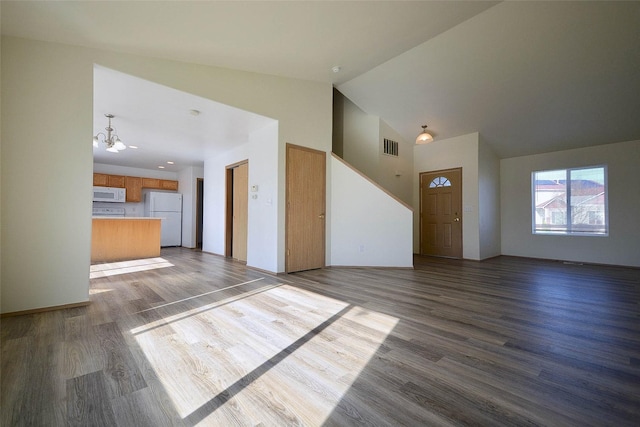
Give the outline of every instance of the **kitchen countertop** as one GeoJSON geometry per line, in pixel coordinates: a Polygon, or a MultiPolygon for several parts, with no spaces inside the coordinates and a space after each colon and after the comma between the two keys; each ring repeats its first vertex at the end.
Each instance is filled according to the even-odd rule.
{"type": "Polygon", "coordinates": [[[119,220],[159,220],[163,218],[159,217],[120,217],[100,216],[92,216],[92,219],[98,219],[119,220]]]}

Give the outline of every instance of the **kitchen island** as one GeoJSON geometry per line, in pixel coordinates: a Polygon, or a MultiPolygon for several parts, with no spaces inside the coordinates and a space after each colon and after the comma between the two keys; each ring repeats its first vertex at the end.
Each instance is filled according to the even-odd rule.
{"type": "Polygon", "coordinates": [[[156,257],[160,254],[161,219],[146,217],[92,217],[92,239],[91,262],[107,262],[156,257]]]}

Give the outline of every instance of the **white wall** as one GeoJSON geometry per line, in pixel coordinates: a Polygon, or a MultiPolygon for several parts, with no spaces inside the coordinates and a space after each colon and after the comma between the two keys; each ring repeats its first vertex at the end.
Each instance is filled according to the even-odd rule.
{"type": "MultiPolygon", "coordinates": [[[[2,188],[2,139],[0,136],[0,188],[2,188]]],[[[2,285],[2,246],[0,243],[0,289],[1,291],[2,285]]],[[[0,135],[2,135],[2,102],[0,102],[0,135]]],[[[2,224],[2,198],[0,194],[0,224],[2,224]]],[[[2,80],[2,55],[0,55],[0,83],[2,80]]],[[[2,312],[2,292],[0,291],[0,312],[2,312]]],[[[2,228],[0,225],[0,242],[2,242],[2,228]]],[[[2,21],[2,17],[0,15],[0,22],[2,21]]],[[[2,5],[0,5],[0,12],[2,8],[2,5]]],[[[0,51],[2,48],[1,43],[0,45],[0,51]]],[[[2,91],[0,88],[0,94],[2,91]]]]}
{"type": "Polygon", "coordinates": [[[412,234],[412,211],[343,163],[340,159],[331,155],[330,161],[332,208],[330,212],[331,247],[329,264],[335,266],[364,266],[413,267],[412,234]]]}
{"type": "Polygon", "coordinates": [[[379,165],[374,180],[401,200],[407,204],[412,205],[413,197],[413,142],[407,142],[392,128],[383,120],[379,120],[379,145],[378,149],[379,157],[379,165]],[[399,148],[399,154],[397,157],[383,154],[383,146],[385,138],[398,142],[399,148]]]}
{"type": "Polygon", "coordinates": [[[413,200],[413,142],[406,142],[402,136],[379,117],[367,114],[336,90],[334,107],[337,111],[334,117],[334,125],[339,129],[334,129],[334,137],[342,154],[336,153],[352,166],[407,204],[411,205],[413,200]],[[398,157],[383,154],[383,146],[385,137],[399,143],[399,153],[398,157]],[[342,131],[340,135],[335,134],[342,131]]]}
{"type": "Polygon", "coordinates": [[[2,225],[2,313],[88,301],[92,196],[92,147],[84,143],[92,132],[92,71],[68,66],[69,56],[65,50],[48,50],[46,45],[41,44],[22,49],[23,43],[2,37],[2,164],[1,215],[2,225]]]}
{"type": "Polygon", "coordinates": [[[174,172],[166,171],[155,169],[147,169],[130,167],[99,163],[93,163],[93,172],[98,173],[120,175],[136,177],[143,177],[173,180],[178,180],[178,173],[174,172]]]}
{"type": "Polygon", "coordinates": [[[638,226],[638,212],[640,212],[640,140],[578,149],[501,160],[501,182],[502,254],[528,257],[640,267],[640,226],[638,226]],[[609,236],[604,237],[586,236],[566,236],[532,235],[532,226],[531,172],[539,170],[558,169],[598,165],[607,164],[608,171],[609,236]]]}
{"type": "Polygon", "coordinates": [[[197,187],[197,180],[204,177],[204,168],[191,166],[183,169],[178,174],[178,179],[179,191],[183,196],[182,227],[182,247],[195,248],[196,244],[196,217],[197,187]]]}
{"type": "MultiPolygon", "coordinates": [[[[2,175],[1,171],[2,167],[2,139],[0,136],[0,188],[2,188],[2,175]]],[[[1,313],[2,301],[2,294],[1,290],[2,284],[1,277],[2,279],[2,262],[0,261],[0,311],[1,313]]],[[[2,102],[0,102],[0,135],[2,135],[2,102]]],[[[2,197],[0,193],[0,224],[2,224],[2,208],[1,210],[2,202],[2,197]]],[[[2,81],[2,55],[0,55],[0,81],[2,81]]],[[[2,241],[2,228],[0,225],[0,242],[2,241]]],[[[2,246],[0,243],[0,260],[2,259],[2,246]]],[[[1,14],[1,5],[0,3],[0,16],[1,14]]],[[[0,52],[2,47],[0,43],[0,52]]],[[[1,15],[0,17],[0,23],[1,21],[1,15]]],[[[1,89],[0,93],[2,93],[1,89]]],[[[0,98],[1,101],[1,95],[0,98]]]]}
{"type": "Polygon", "coordinates": [[[376,180],[379,164],[379,118],[368,114],[363,111],[345,97],[343,97],[343,158],[350,164],[357,169],[373,179],[376,180]]]}
{"type": "MultiPolygon", "coordinates": [[[[1,230],[2,313],[87,301],[88,297],[91,234],[91,194],[93,165],[92,148],[87,142],[92,134],[93,70],[96,64],[278,120],[278,148],[289,142],[325,151],[331,148],[332,88],[331,84],[304,81],[65,45],[2,36],[2,73],[1,78],[2,110],[1,230]]],[[[284,197],[277,197],[277,246],[278,266],[284,265],[284,197]]],[[[277,195],[284,194],[284,153],[277,149],[277,195]]]]}
{"type": "Polygon", "coordinates": [[[483,141],[481,134],[479,139],[478,166],[478,196],[480,259],[484,259],[497,256],[501,254],[501,235],[500,212],[500,161],[489,145],[483,141]]]}
{"type": "Polygon", "coordinates": [[[279,249],[278,212],[280,196],[278,192],[278,123],[274,122],[266,127],[249,135],[249,142],[205,161],[205,184],[203,238],[203,251],[224,255],[225,251],[226,167],[248,159],[249,172],[248,170],[249,188],[257,185],[258,191],[249,191],[248,218],[247,265],[253,267],[272,272],[284,272],[284,252],[279,249]]]}
{"type": "Polygon", "coordinates": [[[419,180],[419,174],[425,172],[456,168],[462,167],[463,239],[463,259],[480,259],[479,207],[478,164],[478,151],[479,137],[478,132],[443,140],[436,140],[426,145],[415,145],[414,150],[414,246],[414,251],[418,254],[420,245],[419,238],[420,227],[419,222],[420,191],[419,180]]]}

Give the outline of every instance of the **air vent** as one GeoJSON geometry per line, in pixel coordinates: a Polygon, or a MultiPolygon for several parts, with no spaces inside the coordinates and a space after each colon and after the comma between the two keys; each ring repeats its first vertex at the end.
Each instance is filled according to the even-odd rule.
{"type": "Polygon", "coordinates": [[[399,153],[399,143],[395,141],[388,139],[384,139],[383,153],[389,155],[398,157],[399,153]]]}

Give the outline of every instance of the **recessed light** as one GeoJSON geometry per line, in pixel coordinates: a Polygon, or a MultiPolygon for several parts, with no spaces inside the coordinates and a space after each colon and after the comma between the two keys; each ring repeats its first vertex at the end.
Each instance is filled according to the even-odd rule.
{"type": "Polygon", "coordinates": [[[172,161],[168,161],[165,163],[172,165],[175,163],[172,161]]]}
{"type": "Polygon", "coordinates": [[[341,67],[339,66],[334,66],[333,68],[332,66],[332,71],[335,73],[337,73],[341,71],[341,67]]]}
{"type": "Polygon", "coordinates": [[[196,109],[191,109],[190,112],[190,114],[194,116],[198,116],[200,113],[200,111],[196,109]]]}
{"type": "Polygon", "coordinates": [[[159,165],[158,168],[163,169],[165,168],[165,166],[159,165]]]}

